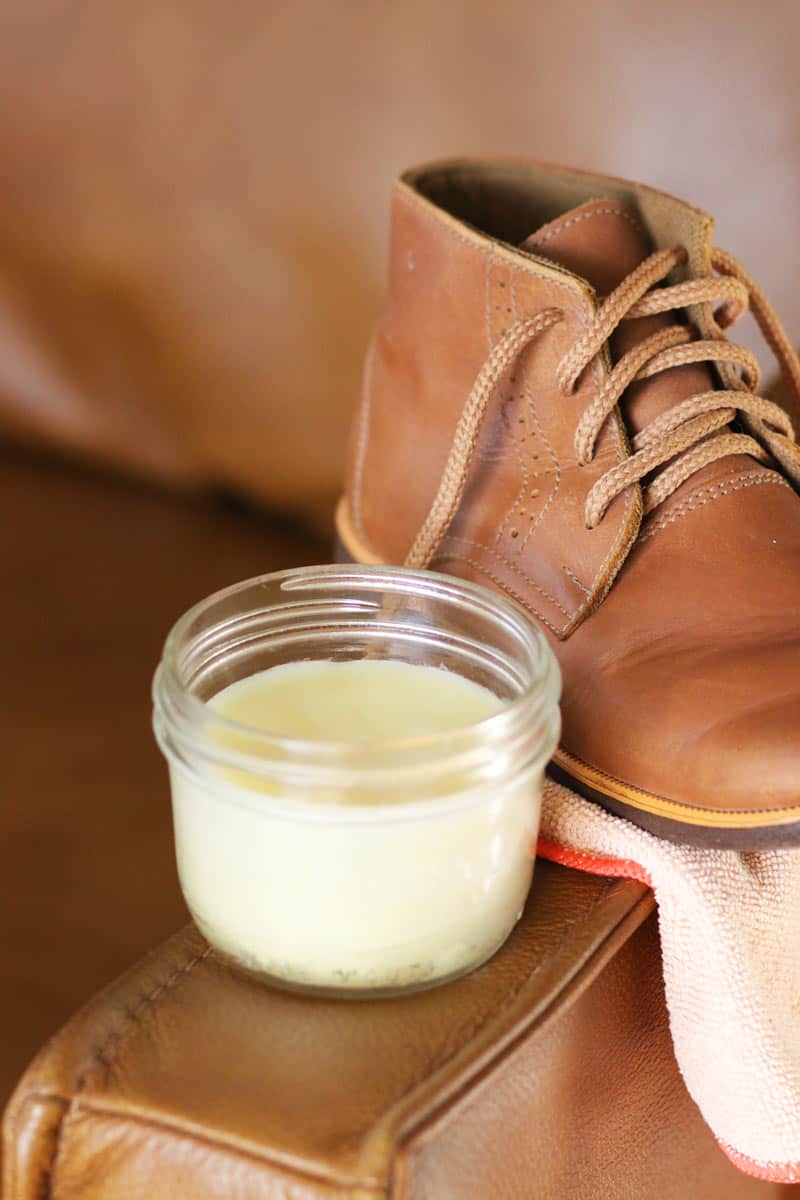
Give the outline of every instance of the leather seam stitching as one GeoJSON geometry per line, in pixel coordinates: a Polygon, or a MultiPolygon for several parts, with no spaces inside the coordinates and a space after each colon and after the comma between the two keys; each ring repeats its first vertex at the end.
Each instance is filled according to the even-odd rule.
{"type": "Polygon", "coordinates": [[[208,944],[203,951],[198,953],[181,966],[177,968],[164,980],[138,1001],[134,1009],[125,1013],[126,1020],[124,1024],[113,1030],[94,1051],[92,1056],[93,1062],[82,1074],[77,1082],[74,1098],[78,1098],[88,1084],[93,1073],[100,1067],[104,1068],[107,1077],[120,1046],[139,1024],[146,1010],[160,998],[162,994],[171,989],[184,976],[188,976],[198,964],[208,957],[213,950],[208,944]],[[109,1056],[109,1049],[114,1052],[109,1056]]]}
{"type": "Polygon", "coordinates": [[[430,223],[435,223],[437,227],[441,226],[448,236],[474,249],[480,249],[479,245],[450,226],[449,222],[440,221],[436,213],[432,213],[424,202],[414,190],[398,189],[395,195],[398,201],[413,209],[430,223]]]}
{"type": "MultiPolygon", "coordinates": [[[[141,1023],[142,1017],[149,1007],[155,1004],[163,994],[172,989],[181,978],[187,976],[204,960],[211,954],[212,947],[208,944],[205,949],[179,968],[175,969],[170,976],[139,1001],[128,1017],[128,1023],[110,1034],[95,1054],[95,1059],[104,1067],[107,1078],[122,1043],[141,1023]]],[[[92,1068],[81,1079],[78,1090],[82,1090],[88,1081],[92,1068]]]]}
{"type": "MultiPolygon", "coordinates": [[[[742,814],[781,813],[792,815],[800,812],[800,805],[792,807],[781,806],[770,808],[709,808],[695,805],[682,801],[675,800],[658,792],[651,791],[629,784],[624,780],[601,769],[590,765],[561,745],[557,748],[568,758],[581,766],[589,768],[595,774],[614,783],[620,784],[634,792],[660,800],[674,806],[698,813],[717,812],[732,815],[742,814]]],[[[567,766],[562,768],[566,774],[570,774],[567,766]]],[[[636,807],[633,803],[629,807],[636,807]]],[[[588,781],[584,781],[589,786],[588,781]]]]}
{"type": "Polygon", "coordinates": [[[455,552],[449,553],[445,552],[437,555],[433,562],[452,561],[462,561],[491,580],[505,593],[514,599],[527,611],[551,630],[559,639],[563,637],[563,631],[567,628],[568,621],[560,629],[556,626],[535,608],[518,592],[503,581],[486,566],[462,553],[455,552]]]}
{"type": "Polygon", "coordinates": [[[576,224],[594,217],[604,215],[614,215],[624,218],[638,233],[645,233],[641,225],[631,213],[623,209],[607,207],[575,215],[559,222],[546,233],[541,236],[537,235],[527,241],[526,245],[535,246],[542,242],[547,242],[564,230],[576,224]]]}
{"type": "Polygon", "coordinates": [[[738,482],[743,480],[766,481],[774,480],[786,483],[785,479],[772,469],[764,467],[761,467],[727,475],[722,478],[694,490],[683,499],[679,498],[681,505],[691,502],[696,496],[704,495],[732,482],[738,482]]]}
{"type": "Polygon", "coordinates": [[[672,511],[648,527],[640,536],[639,541],[643,542],[650,539],[659,531],[668,527],[694,511],[729,494],[755,486],[764,485],[783,486],[792,490],[784,477],[765,473],[757,476],[751,475],[735,476],[719,483],[710,485],[700,490],[672,511]],[[704,492],[713,492],[714,494],[704,496],[704,492]]]}
{"type": "Polygon", "coordinates": [[[368,543],[363,524],[362,506],[363,478],[370,429],[373,373],[375,353],[375,339],[370,342],[365,365],[363,391],[353,481],[353,514],[356,530],[363,541],[368,543]]]}
{"type": "Polygon", "coordinates": [[[533,580],[516,564],[508,559],[502,554],[484,543],[453,534],[449,534],[443,540],[443,544],[448,541],[459,542],[465,545],[486,551],[502,565],[508,568],[533,588],[569,620],[573,616],[558,600],[533,580]]]}
{"type": "MultiPolygon", "coordinates": [[[[493,252],[492,239],[486,238],[486,246],[461,234],[451,226],[450,222],[441,220],[436,213],[430,211],[423,199],[410,189],[398,189],[395,193],[397,200],[412,208],[449,237],[455,239],[479,253],[493,252]]],[[[575,288],[563,281],[553,277],[549,274],[544,275],[535,270],[532,256],[532,268],[525,273],[567,291],[575,298],[578,294],[575,288]]],[[[521,264],[517,264],[511,269],[523,269],[521,264]]],[[[509,246],[512,251],[518,248],[509,246]]]]}
{"type": "Polygon", "coordinates": [[[80,1107],[85,1105],[84,1090],[93,1074],[100,1066],[104,1067],[107,1080],[114,1058],[108,1056],[109,1049],[113,1047],[117,1051],[123,1042],[139,1024],[142,1016],[149,1006],[153,1004],[183,976],[188,976],[200,962],[204,960],[211,952],[211,948],[208,944],[204,951],[196,955],[177,969],[138,1002],[133,1011],[125,1013],[126,1020],[120,1028],[114,1029],[93,1052],[91,1065],[82,1073],[77,1082],[74,1094],[71,1099],[68,1111],[64,1115],[59,1132],[59,1143],[54,1156],[51,1177],[55,1191],[55,1184],[59,1155],[63,1142],[62,1134],[71,1118],[80,1107]]]}
{"type": "Polygon", "coordinates": [[[591,593],[587,587],[582,583],[566,564],[562,564],[562,569],[568,577],[580,590],[586,597],[589,597],[591,593]]]}

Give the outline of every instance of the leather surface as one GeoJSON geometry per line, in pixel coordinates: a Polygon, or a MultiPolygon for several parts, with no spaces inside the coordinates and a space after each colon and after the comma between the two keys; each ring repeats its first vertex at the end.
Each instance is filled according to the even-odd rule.
{"type": "Polygon", "coordinates": [[[272,991],[222,965],[191,926],[167,943],[79,1013],[34,1062],[5,1117],[7,1194],[15,1200],[109,1197],[284,1197],[383,1196],[467,1200],[471,1197],[641,1197],[732,1197],[778,1195],[780,1190],[744,1178],[725,1160],[686,1094],[673,1059],[661,987],[658,947],[648,894],[638,885],[581,876],[541,861],[524,918],[504,948],[483,969],[452,984],[407,998],[370,1002],[325,1001],[272,991]]]}
{"type": "MultiPolygon", "coordinates": [[[[585,500],[597,478],[629,453],[620,421],[631,436],[665,411],[713,386],[706,367],[674,368],[633,385],[606,422],[591,463],[579,465],[574,444],[579,419],[604,385],[612,358],[675,317],[627,321],[606,358],[599,354],[579,379],[574,395],[562,395],[557,382],[558,363],[581,336],[597,295],[616,286],[652,250],[685,245],[692,279],[709,275],[712,220],[688,204],[638,184],[540,164],[456,161],[412,170],[396,184],[388,293],[365,366],[363,394],[353,429],[343,536],[354,557],[402,562],[433,501],[473,381],[507,326],[556,306],[564,315],[517,356],[493,394],[460,506],[430,565],[500,589],[522,604],[549,636],[564,673],[560,765],[597,798],[608,794],[627,816],[682,840],[747,848],[796,842],[800,830],[797,594],[800,581],[800,499],[781,475],[746,455],[727,456],[690,477],[642,522],[638,484],[617,497],[595,529],[586,529],[585,500]]],[[[708,304],[688,313],[704,338],[714,336],[708,304]]]]}
{"type": "MultiPolygon", "coordinates": [[[[499,959],[446,991],[348,1011],[266,991],[210,959],[185,972],[201,945],[192,930],[180,935],[91,1005],[45,1048],[5,1119],[5,1200],[144,1198],[317,1197],[347,1194],[341,1171],[353,1172],[366,1142],[400,1194],[458,1199],[486,1179],[497,1197],[547,1196],[563,1185],[563,1170],[580,1169],[585,1195],[637,1196],[643,1170],[651,1172],[653,1197],[679,1195],[680,1180],[697,1178],[700,1198],[779,1195],[730,1168],[686,1094],[672,1058],[652,930],[620,945],[644,911],[625,916],[642,893],[540,864],[528,923],[499,959]],[[469,1036],[472,1025],[494,1020],[502,1009],[510,1023],[486,1052],[469,1036]],[[392,1101],[413,1083],[415,1102],[408,1134],[392,1101]],[[452,1072],[467,1042],[468,1104],[452,1072]],[[398,1148],[391,1167],[382,1133],[398,1148]],[[632,1146],[614,1137],[621,1119],[632,1146]],[[441,1074],[431,1096],[424,1090],[436,1069],[441,1074]],[[578,996],[600,965],[600,977],[578,996]]],[[[0,1068],[4,1094],[38,1046],[91,992],[164,936],[183,911],[174,870],[166,776],[149,729],[149,681],[166,627],[194,599],[235,578],[325,556],[326,547],[244,511],[141,490],[4,451],[2,462],[3,560],[10,586],[2,593],[6,697],[14,696],[15,720],[2,722],[4,974],[0,1068]]]]}
{"type": "Polygon", "coordinates": [[[662,982],[654,920],[642,928],[596,982],[544,1037],[521,1043],[491,1077],[460,1105],[457,1118],[431,1123],[405,1152],[398,1173],[408,1179],[408,1195],[426,1200],[524,1200],[601,1200],[606,1197],[693,1200],[708,1196],[722,1200],[791,1194],[789,1189],[761,1183],[731,1171],[729,1162],[708,1148],[709,1130],[698,1125],[698,1111],[686,1103],[683,1083],[677,1072],[662,1006],[662,982]],[[587,1103],[594,1115],[586,1121],[582,1112],[587,1103]],[[619,1024],[620,1004],[627,1015],[619,1024]]]}
{"type": "Polygon", "coordinates": [[[360,363],[383,282],[386,202],[394,176],[409,163],[451,153],[522,154],[648,179],[720,215],[720,244],[736,247],[800,338],[800,296],[783,248],[795,240],[800,168],[797,121],[800,85],[793,49],[800,33],[800,11],[793,0],[731,6],[723,0],[647,7],[646,20],[631,0],[530,5],[518,0],[464,0],[456,22],[449,6],[414,1],[387,9],[359,0],[333,8],[322,0],[284,7],[243,2],[232,10],[206,0],[74,0],[67,8],[45,0],[5,0],[0,17],[0,425],[6,432],[163,477],[235,487],[278,507],[325,509],[338,494],[347,420],[357,391],[360,363]]]}

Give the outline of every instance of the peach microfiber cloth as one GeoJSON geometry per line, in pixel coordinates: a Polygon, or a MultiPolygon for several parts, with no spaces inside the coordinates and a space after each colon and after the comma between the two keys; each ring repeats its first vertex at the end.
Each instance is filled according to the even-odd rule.
{"type": "Polygon", "coordinates": [[[667,1004],[676,1057],[689,1092],[730,1160],[745,1173],[774,1182],[800,1182],[800,850],[741,852],[684,846],[661,840],[547,779],[537,853],[561,864],[598,874],[634,878],[652,886],[657,903],[667,1004]]]}

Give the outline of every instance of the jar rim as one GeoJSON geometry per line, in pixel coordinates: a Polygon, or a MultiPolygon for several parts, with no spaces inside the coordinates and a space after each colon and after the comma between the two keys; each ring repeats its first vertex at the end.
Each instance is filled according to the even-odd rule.
{"type": "MultiPolygon", "coordinates": [[[[467,743],[478,740],[484,747],[507,742],[521,726],[554,710],[557,731],[560,672],[554,656],[541,631],[520,606],[481,585],[437,572],[384,565],[329,564],[283,570],[253,577],[222,588],[197,602],[174,623],[165,640],[161,661],[152,683],[158,739],[166,753],[171,741],[186,743],[199,728],[246,737],[255,754],[236,754],[214,738],[214,757],[229,759],[232,766],[258,774],[258,767],[274,761],[305,764],[311,772],[337,766],[346,771],[357,761],[358,769],[382,774],[375,764],[383,762],[390,773],[405,768],[409,760],[422,756],[429,766],[439,748],[458,760],[459,769],[470,769],[472,761],[467,743]],[[181,677],[180,653],[191,628],[216,606],[250,590],[278,588],[287,597],[286,610],[307,591],[327,588],[331,593],[353,584],[354,593],[342,610],[356,616],[380,608],[354,592],[381,592],[464,604],[512,634],[521,651],[528,677],[525,686],[497,712],[482,720],[423,735],[360,740],[292,737],[239,722],[223,715],[191,691],[190,684],[181,677]],[[164,737],[165,727],[170,727],[174,737],[164,737]],[[459,756],[458,741],[466,743],[459,756]]],[[[539,752],[544,765],[552,753],[554,744],[539,752]]],[[[273,603],[268,609],[282,612],[282,607],[273,603]]]]}

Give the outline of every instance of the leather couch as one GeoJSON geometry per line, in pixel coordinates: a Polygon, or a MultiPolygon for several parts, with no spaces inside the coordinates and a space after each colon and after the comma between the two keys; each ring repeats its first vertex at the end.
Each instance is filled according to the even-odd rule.
{"type": "MultiPolygon", "coordinates": [[[[452,152],[530,154],[648,179],[718,212],[720,242],[741,256],[800,335],[800,298],[783,249],[793,241],[800,170],[795,129],[800,86],[793,53],[800,15],[790,0],[769,5],[675,4],[658,11],[618,0],[607,5],[493,4],[375,6],[364,2],[287,6],[80,0],[66,8],[31,0],[6,5],[0,17],[0,398],[5,720],[0,724],[4,941],[0,1094],[4,1101],[32,1054],[99,987],[130,968],[121,983],[67,1024],[22,1084],[5,1126],[7,1198],[172,1195],[152,1183],[163,1163],[186,1164],[186,1195],[310,1195],[308,1180],[358,1179],[369,1188],[425,1196],[770,1196],[781,1189],[752,1182],[728,1166],[683,1090],[668,1040],[654,924],[640,895],[617,921],[601,885],[545,867],[517,945],[452,999],[420,1000],[406,1065],[432,1090],[409,1126],[391,1125],[406,1027],[375,1026],[377,1044],[390,1047],[374,1107],[345,1110],[321,1147],[300,1101],[323,1047],[336,1077],[339,1027],[298,1021],[293,1004],[248,990],[210,958],[184,979],[188,990],[158,989],[197,954],[192,931],[170,937],[186,919],[175,882],[165,775],[149,732],[148,682],[167,625],[194,599],[235,578],[330,556],[327,532],[363,350],[380,291],[389,184],[406,163],[452,152]],[[591,940],[554,964],[544,934],[590,911],[591,940]],[[493,1024],[489,1057],[466,1036],[490,997],[507,1000],[517,1025],[493,1024]],[[336,1156],[371,1138],[386,1151],[379,1167],[347,1176],[336,1156]],[[240,1090],[219,1067],[237,1052],[265,1073],[240,1090]],[[156,1111],[184,1141],[144,1136],[156,1111]],[[455,1090],[445,1058],[474,1063],[455,1090]],[[551,977],[547,1010],[526,979],[551,977]],[[154,991],[162,999],[140,1023],[129,1018],[154,991]],[[120,1031],[107,1073],[95,1056],[120,1031]],[[106,1109],[122,1115],[113,1132],[101,1124],[106,1109]],[[266,1087],[268,1070],[293,1087],[266,1087]],[[197,1065],[181,1091],[181,1063],[197,1065]]],[[[327,1097],[334,1109],[361,1094],[345,1088],[327,1097]]]]}
{"type": "Polygon", "coordinates": [[[686,1093],[673,1056],[664,1006],[657,936],[649,894],[637,883],[596,879],[540,862],[526,914],[507,944],[484,968],[457,982],[417,996],[370,1002],[325,1001],[276,992],[230,972],[191,927],[170,940],[80,1012],[40,1055],[21,1085],[5,1117],[7,1194],[17,1200],[47,1198],[211,1200],[216,1197],[379,1200],[479,1200],[503,1196],[519,1200],[597,1200],[601,1197],[743,1200],[780,1195],[781,1189],[744,1177],[724,1158],[686,1093]]]}
{"type": "Polygon", "coordinates": [[[186,921],[175,884],[166,774],[149,733],[149,680],[167,624],[193,600],[227,581],[326,555],[326,543],[232,505],[171,496],[33,458],[6,454],[1,464],[2,556],[10,586],[5,593],[7,718],[2,724],[4,775],[4,1031],[0,1064],[6,1088],[34,1050],[98,986],[131,968],[71,1019],[42,1050],[18,1086],[4,1119],[5,1200],[300,1198],[404,1196],[429,1200],[652,1198],[730,1200],[781,1195],[784,1189],[744,1177],[724,1158],[682,1084],[670,1041],[652,899],[639,884],[602,880],[540,862],[527,914],[503,952],[471,977],[403,1001],[323,1002],[274,993],[228,971],[189,927],[137,963],[136,959],[186,921]]]}
{"type": "Polygon", "coordinates": [[[0,475],[6,644],[7,718],[0,727],[4,778],[3,907],[6,923],[0,1087],[9,1088],[35,1049],[64,1020],[20,1081],[4,1117],[4,1200],[179,1200],[393,1196],[412,1200],[561,1199],[743,1200],[784,1194],[738,1173],[723,1155],[686,1092],[671,1048],[652,898],[639,884],[602,880],[540,862],[526,916],[505,949],[480,971],[456,983],[401,1001],[329,1003],[280,994],[230,973],[191,927],[167,937],[186,920],[176,889],[166,776],[149,731],[149,679],[166,627],[193,599],[232,579],[327,555],[327,543],[240,507],[145,489],[50,461],[4,453],[0,475]],[[91,992],[127,968],[127,973],[70,1017],[91,992]]]}

